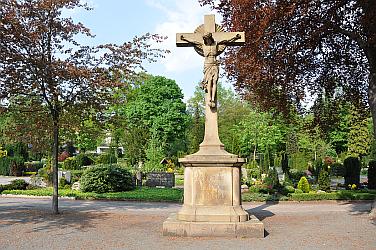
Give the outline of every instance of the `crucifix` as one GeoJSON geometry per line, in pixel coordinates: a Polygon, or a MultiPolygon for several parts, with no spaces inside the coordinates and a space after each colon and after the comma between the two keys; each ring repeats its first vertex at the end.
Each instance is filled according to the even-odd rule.
{"type": "Polygon", "coordinates": [[[242,206],[241,199],[241,166],[245,163],[245,159],[229,153],[224,150],[224,146],[220,141],[218,133],[217,108],[217,86],[219,71],[219,65],[216,57],[223,52],[226,46],[244,45],[245,41],[244,32],[225,32],[220,26],[216,24],[214,15],[205,15],[204,24],[200,25],[193,33],[176,33],[176,43],[178,47],[193,47],[199,55],[204,56],[204,75],[202,83],[205,94],[205,135],[198,152],[178,159],[184,166],[184,204],[177,214],[171,214],[163,224],[163,235],[174,236],[197,236],[264,237],[264,225],[254,215],[250,215],[242,206]]]}
{"type": "Polygon", "coordinates": [[[204,146],[218,146],[223,150],[223,145],[220,141],[218,134],[217,109],[217,84],[219,76],[219,64],[216,57],[222,53],[227,46],[237,46],[245,44],[245,37],[244,32],[224,32],[221,26],[215,23],[215,15],[204,15],[204,24],[199,26],[193,33],[176,33],[176,43],[177,47],[194,47],[194,48],[198,54],[204,57],[204,76],[202,82],[202,87],[205,91],[205,112],[206,116],[205,123],[205,135],[204,140],[200,145],[200,149],[204,146]]]}

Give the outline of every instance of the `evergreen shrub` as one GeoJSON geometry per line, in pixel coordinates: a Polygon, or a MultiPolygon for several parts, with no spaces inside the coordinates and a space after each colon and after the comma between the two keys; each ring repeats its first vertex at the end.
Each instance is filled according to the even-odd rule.
{"type": "Polygon", "coordinates": [[[345,184],[346,188],[354,184],[358,187],[359,187],[360,179],[360,174],[361,168],[359,159],[356,157],[349,157],[344,160],[344,172],[345,184]]]}
{"type": "Polygon", "coordinates": [[[371,189],[376,189],[376,160],[373,160],[369,162],[368,175],[368,188],[371,189]]]}
{"type": "Polygon", "coordinates": [[[308,193],[310,190],[310,186],[308,181],[306,177],[302,176],[299,181],[297,187],[297,188],[301,190],[305,193],[308,193]]]}
{"type": "Polygon", "coordinates": [[[319,189],[325,191],[329,191],[330,189],[330,177],[328,172],[324,170],[322,170],[319,175],[318,181],[319,189]]]}
{"type": "Polygon", "coordinates": [[[114,192],[118,192],[130,190],[134,189],[133,182],[132,174],[128,170],[115,166],[107,164],[95,166],[86,169],[80,180],[81,188],[82,192],[92,192],[99,193],[114,192]]]}

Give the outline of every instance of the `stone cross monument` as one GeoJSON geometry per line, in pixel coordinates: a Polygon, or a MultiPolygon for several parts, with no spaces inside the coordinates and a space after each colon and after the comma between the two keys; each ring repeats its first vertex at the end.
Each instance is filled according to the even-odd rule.
{"type": "Polygon", "coordinates": [[[257,218],[247,213],[241,206],[240,180],[241,166],[246,160],[225,151],[218,134],[217,107],[217,85],[219,73],[219,65],[216,57],[223,52],[226,46],[233,46],[242,45],[246,42],[244,32],[225,32],[215,21],[215,15],[205,15],[204,24],[199,26],[193,33],[177,33],[176,38],[177,47],[193,47],[199,55],[204,56],[204,75],[201,87],[205,90],[205,135],[198,152],[178,160],[185,166],[184,179],[184,204],[181,210],[176,214],[172,214],[163,224],[163,234],[178,236],[223,236],[246,237],[264,237],[264,225],[257,218]]]}

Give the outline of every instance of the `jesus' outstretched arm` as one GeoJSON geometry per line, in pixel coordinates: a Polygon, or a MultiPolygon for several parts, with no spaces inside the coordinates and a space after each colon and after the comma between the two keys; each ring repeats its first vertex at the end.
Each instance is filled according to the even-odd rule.
{"type": "Polygon", "coordinates": [[[241,35],[239,34],[235,34],[237,35],[232,38],[227,40],[223,40],[217,43],[218,45],[230,43],[235,41],[241,39],[241,35]]]}
{"type": "Polygon", "coordinates": [[[181,34],[180,39],[187,42],[198,46],[202,45],[203,44],[196,41],[191,41],[187,39],[182,35],[181,34]]]}

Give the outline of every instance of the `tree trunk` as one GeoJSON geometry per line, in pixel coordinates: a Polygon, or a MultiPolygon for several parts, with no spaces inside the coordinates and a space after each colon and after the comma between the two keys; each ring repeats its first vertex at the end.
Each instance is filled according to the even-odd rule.
{"type": "Polygon", "coordinates": [[[57,115],[54,115],[53,120],[53,145],[52,166],[53,172],[52,170],[53,177],[52,175],[53,183],[53,194],[52,205],[53,213],[55,214],[59,214],[58,203],[58,151],[59,131],[59,120],[57,115]]]}

